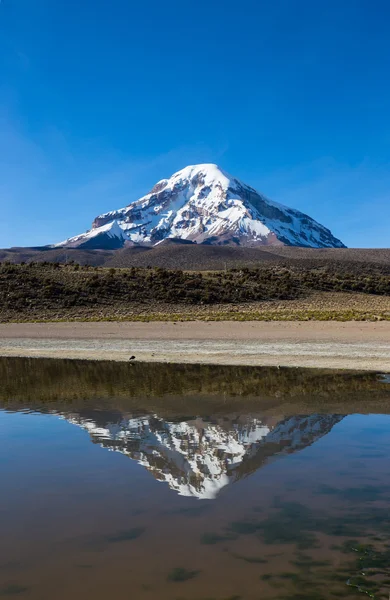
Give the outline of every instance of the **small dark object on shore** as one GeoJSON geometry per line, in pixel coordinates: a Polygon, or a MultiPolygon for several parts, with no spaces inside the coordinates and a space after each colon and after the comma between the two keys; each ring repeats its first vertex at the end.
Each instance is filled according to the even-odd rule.
{"type": "Polygon", "coordinates": [[[176,567],[170,572],[168,576],[168,580],[174,582],[181,582],[186,581],[193,578],[197,576],[199,572],[198,570],[189,570],[185,568],[181,567],[176,567]]]}
{"type": "Polygon", "coordinates": [[[133,355],[129,358],[129,361],[134,360],[135,360],[136,357],[133,355]]]}

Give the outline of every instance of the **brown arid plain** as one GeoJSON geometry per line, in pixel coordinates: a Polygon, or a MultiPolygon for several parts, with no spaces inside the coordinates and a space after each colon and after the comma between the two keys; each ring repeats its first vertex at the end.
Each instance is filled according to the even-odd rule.
{"type": "Polygon", "coordinates": [[[0,354],[6,356],[30,356],[124,360],[135,354],[137,361],[256,365],[297,366],[390,371],[390,250],[306,250],[299,248],[257,249],[168,244],[160,247],[135,251],[130,249],[115,252],[77,251],[80,262],[69,262],[69,255],[62,257],[58,251],[25,251],[23,256],[16,250],[8,252],[0,265],[0,354]]]}

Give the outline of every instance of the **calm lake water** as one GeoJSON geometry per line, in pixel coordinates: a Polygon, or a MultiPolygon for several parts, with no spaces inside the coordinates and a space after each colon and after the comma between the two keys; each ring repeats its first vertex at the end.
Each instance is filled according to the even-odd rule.
{"type": "Polygon", "coordinates": [[[390,582],[390,381],[380,375],[264,368],[152,365],[4,358],[0,360],[0,597],[20,596],[34,600],[97,600],[111,598],[179,600],[318,600],[334,598],[389,598],[390,582]]]}

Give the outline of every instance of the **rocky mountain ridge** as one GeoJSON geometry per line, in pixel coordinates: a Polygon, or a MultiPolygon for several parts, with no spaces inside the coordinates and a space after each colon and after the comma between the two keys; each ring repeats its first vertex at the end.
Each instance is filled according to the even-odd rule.
{"type": "Polygon", "coordinates": [[[95,218],[89,231],[60,242],[56,247],[95,249],[114,249],[136,245],[154,246],[167,239],[186,240],[193,243],[202,244],[248,246],[294,246],[320,248],[341,248],[346,247],[328,229],[307,215],[272,201],[249,186],[231,176],[213,163],[189,166],[156,184],[148,194],[122,208],[102,214],[95,218]]]}

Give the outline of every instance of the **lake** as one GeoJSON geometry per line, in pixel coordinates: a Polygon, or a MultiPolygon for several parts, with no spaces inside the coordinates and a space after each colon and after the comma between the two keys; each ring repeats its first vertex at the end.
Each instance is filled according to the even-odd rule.
{"type": "Polygon", "coordinates": [[[390,598],[390,378],[381,374],[292,369],[47,360],[43,359],[0,358],[0,525],[0,596],[35,600],[102,599],[113,598],[179,600],[327,600],[331,598],[390,598]]]}

